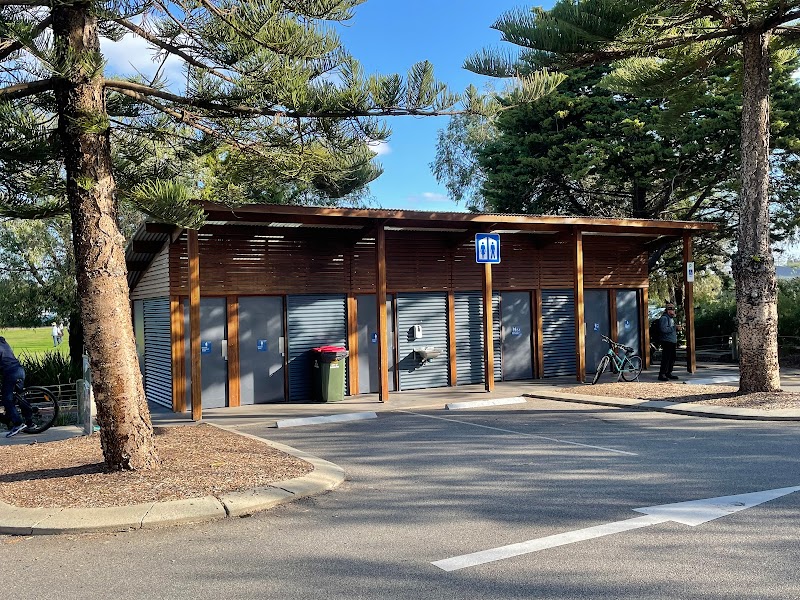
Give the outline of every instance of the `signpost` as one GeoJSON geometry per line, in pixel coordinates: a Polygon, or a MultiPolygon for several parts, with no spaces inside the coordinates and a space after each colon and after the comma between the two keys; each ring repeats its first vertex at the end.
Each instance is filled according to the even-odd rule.
{"type": "Polygon", "coordinates": [[[501,262],[500,251],[500,234],[479,233],[475,235],[475,240],[476,262],[480,264],[498,264],[501,262]]]}

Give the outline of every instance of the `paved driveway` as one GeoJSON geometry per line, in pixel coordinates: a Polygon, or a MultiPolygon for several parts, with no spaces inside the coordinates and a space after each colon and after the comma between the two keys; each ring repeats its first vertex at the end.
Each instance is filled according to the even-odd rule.
{"type": "Polygon", "coordinates": [[[5,583],[11,598],[342,598],[466,598],[800,598],[796,566],[800,558],[799,491],[695,527],[667,522],[450,571],[434,566],[433,562],[639,517],[634,508],[800,485],[800,462],[796,459],[800,424],[733,422],[564,404],[542,400],[529,402],[524,408],[502,407],[472,411],[415,411],[382,413],[374,420],[278,430],[255,425],[242,430],[282,442],[344,466],[349,478],[338,491],[248,518],[158,531],[62,538],[0,538],[5,583]]]}

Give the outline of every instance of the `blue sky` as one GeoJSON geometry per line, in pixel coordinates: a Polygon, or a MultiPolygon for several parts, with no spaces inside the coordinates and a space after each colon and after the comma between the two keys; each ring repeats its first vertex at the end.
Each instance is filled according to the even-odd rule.
{"type": "MultiPolygon", "coordinates": [[[[438,79],[445,82],[455,91],[460,92],[472,83],[481,88],[490,80],[464,70],[461,66],[467,57],[482,48],[501,46],[500,33],[489,26],[507,10],[532,6],[549,6],[553,2],[537,2],[529,3],[512,0],[428,0],[370,0],[357,8],[355,16],[341,33],[343,44],[363,65],[367,73],[405,73],[410,66],[421,60],[432,61],[438,79]]],[[[376,201],[381,207],[426,210],[465,210],[463,205],[457,205],[448,198],[446,189],[435,180],[429,165],[434,160],[437,131],[446,127],[448,117],[396,117],[388,121],[393,133],[379,158],[385,173],[369,187],[376,201]]]]}

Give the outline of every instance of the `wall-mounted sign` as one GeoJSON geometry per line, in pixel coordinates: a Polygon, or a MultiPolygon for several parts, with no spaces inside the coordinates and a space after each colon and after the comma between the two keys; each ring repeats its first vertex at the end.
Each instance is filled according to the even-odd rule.
{"type": "Polygon", "coordinates": [[[499,234],[480,233],[475,235],[475,240],[476,262],[481,263],[498,264],[501,262],[500,255],[500,238],[499,234]]]}
{"type": "Polygon", "coordinates": [[[377,343],[378,341],[378,336],[377,332],[371,334],[371,342],[373,343],[377,343]]]}
{"type": "Polygon", "coordinates": [[[212,350],[212,343],[208,341],[204,341],[202,342],[201,343],[201,354],[211,354],[212,350]]]}
{"type": "Polygon", "coordinates": [[[268,350],[268,343],[266,339],[261,339],[257,340],[257,351],[260,352],[267,352],[268,350]]]}
{"type": "Polygon", "coordinates": [[[631,328],[631,321],[626,319],[624,322],[624,327],[627,331],[628,330],[631,328]]]}
{"type": "Polygon", "coordinates": [[[686,281],[690,283],[694,282],[695,277],[695,273],[694,262],[687,262],[686,269],[687,269],[686,274],[686,281]]]}
{"type": "Polygon", "coordinates": [[[593,331],[600,331],[600,324],[598,323],[594,323],[593,326],[593,331]]]}
{"type": "Polygon", "coordinates": [[[522,332],[521,327],[517,326],[513,326],[515,327],[512,327],[512,335],[515,336],[521,336],[522,332]]]}

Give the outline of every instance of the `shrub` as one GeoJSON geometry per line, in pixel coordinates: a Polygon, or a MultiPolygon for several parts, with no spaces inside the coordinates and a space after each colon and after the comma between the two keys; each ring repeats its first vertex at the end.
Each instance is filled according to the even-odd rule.
{"type": "Polygon", "coordinates": [[[76,381],[81,378],[80,370],[74,370],[68,356],[55,351],[51,351],[42,354],[30,355],[22,353],[19,359],[26,373],[26,386],[45,386],[62,384],[76,381]]]}

